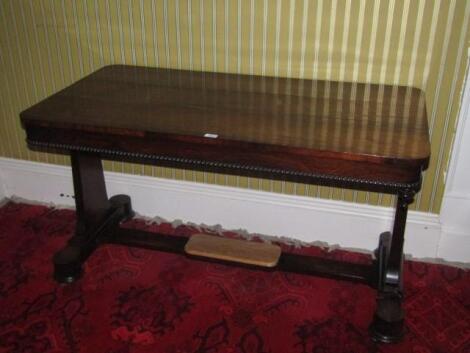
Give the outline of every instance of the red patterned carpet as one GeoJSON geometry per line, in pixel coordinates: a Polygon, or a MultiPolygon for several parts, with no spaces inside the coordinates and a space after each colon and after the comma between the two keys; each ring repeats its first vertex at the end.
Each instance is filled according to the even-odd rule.
{"type": "MultiPolygon", "coordinates": [[[[74,212],[22,204],[8,203],[0,209],[0,352],[88,352],[119,353],[142,352],[165,353],[308,353],[412,352],[417,353],[440,352],[445,353],[470,352],[470,272],[451,267],[413,262],[405,262],[406,307],[408,332],[403,343],[392,345],[376,345],[368,339],[367,328],[374,306],[374,291],[366,286],[351,283],[277,272],[269,273],[195,261],[181,256],[114,246],[103,246],[89,259],[85,277],[73,285],[59,286],[51,278],[51,255],[67,241],[74,227],[74,212]]],[[[130,226],[167,232],[179,236],[187,236],[197,230],[184,226],[174,229],[168,224],[155,225],[133,222],[130,226]]],[[[335,251],[324,255],[356,261],[368,261],[368,257],[348,252],[335,251]]],[[[302,253],[320,253],[319,248],[303,248],[302,253]]]]}

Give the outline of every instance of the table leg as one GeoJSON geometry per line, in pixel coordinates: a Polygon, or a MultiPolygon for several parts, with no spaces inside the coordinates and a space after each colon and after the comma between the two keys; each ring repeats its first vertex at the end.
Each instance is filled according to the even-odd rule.
{"type": "Polygon", "coordinates": [[[413,201],[414,191],[408,190],[404,190],[398,194],[394,224],[392,234],[388,232],[381,235],[379,246],[377,253],[378,276],[377,283],[377,306],[372,323],[369,328],[372,338],[377,341],[390,343],[399,341],[403,336],[405,328],[404,323],[404,311],[402,307],[403,291],[402,265],[403,259],[403,252],[404,236],[408,206],[413,201]]]}
{"type": "Polygon", "coordinates": [[[80,277],[83,263],[110,232],[112,228],[118,225],[120,221],[133,216],[130,199],[127,195],[116,195],[108,200],[101,160],[98,154],[71,151],[71,159],[77,219],[75,233],[64,248],[54,255],[54,277],[58,282],[69,283],[80,277]]]}

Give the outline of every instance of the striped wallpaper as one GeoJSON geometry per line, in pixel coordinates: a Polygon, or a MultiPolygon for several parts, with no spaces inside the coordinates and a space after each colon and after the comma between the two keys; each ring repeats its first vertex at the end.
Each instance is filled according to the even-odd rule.
{"type": "MultiPolygon", "coordinates": [[[[470,1],[462,0],[194,0],[61,0],[0,0],[0,156],[60,164],[69,164],[67,157],[29,151],[26,147],[18,116],[20,111],[102,66],[117,63],[176,68],[350,81],[390,83],[415,86],[425,90],[432,145],[432,158],[429,170],[425,174],[423,188],[412,208],[438,214],[444,190],[444,177],[455,130],[470,38],[469,24],[470,1]]],[[[105,161],[105,168],[110,170],[296,194],[391,206],[394,199],[387,195],[246,178],[105,161]]]]}

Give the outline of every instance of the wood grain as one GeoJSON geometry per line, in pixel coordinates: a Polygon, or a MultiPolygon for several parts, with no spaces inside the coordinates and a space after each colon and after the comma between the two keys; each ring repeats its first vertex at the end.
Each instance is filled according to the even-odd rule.
{"type": "Polygon", "coordinates": [[[265,267],[275,267],[277,264],[281,255],[281,248],[277,245],[265,243],[261,243],[243,240],[218,237],[205,234],[194,234],[185,245],[185,252],[190,255],[246,264],[251,265],[265,267]]]}
{"type": "Polygon", "coordinates": [[[416,182],[428,164],[430,151],[424,95],[419,89],[407,87],[317,81],[125,66],[107,66],[21,113],[21,118],[29,140],[103,148],[136,154],[141,153],[247,165],[252,167],[281,168],[286,170],[341,176],[351,176],[376,181],[416,182]],[[208,138],[208,133],[217,138],[208,138]]]}

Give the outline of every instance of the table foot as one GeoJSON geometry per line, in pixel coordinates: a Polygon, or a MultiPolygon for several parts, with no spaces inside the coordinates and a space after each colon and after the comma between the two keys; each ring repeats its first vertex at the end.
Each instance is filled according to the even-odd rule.
{"type": "Polygon", "coordinates": [[[404,312],[401,306],[401,299],[395,298],[389,298],[385,299],[378,299],[377,310],[369,327],[369,331],[372,341],[383,343],[395,343],[400,341],[403,337],[405,332],[404,317],[404,312]]]}
{"type": "Polygon", "coordinates": [[[405,329],[404,320],[404,312],[401,306],[402,296],[399,287],[391,286],[387,285],[386,280],[387,263],[390,255],[392,235],[390,232],[385,232],[380,235],[379,245],[375,252],[376,260],[376,283],[378,291],[377,302],[377,308],[370,326],[369,331],[372,341],[383,343],[394,343],[400,341],[404,334],[405,329]]]}
{"type": "Polygon", "coordinates": [[[75,281],[81,277],[83,271],[82,268],[81,251],[78,246],[71,245],[67,245],[65,248],[59,251],[55,254],[53,259],[54,267],[54,278],[57,282],[62,283],[71,283],[75,281]]]}
{"type": "Polygon", "coordinates": [[[393,323],[389,323],[378,318],[374,317],[373,321],[369,328],[369,333],[371,338],[374,342],[381,343],[397,343],[401,341],[405,333],[404,326],[404,322],[393,323]]]}
{"type": "Polygon", "coordinates": [[[66,246],[55,254],[53,259],[54,267],[54,279],[60,283],[71,283],[80,278],[83,272],[83,264],[99,245],[108,241],[109,237],[113,235],[113,228],[115,229],[121,221],[131,218],[134,214],[129,196],[125,195],[117,195],[109,198],[109,209],[106,216],[102,218],[99,222],[88,228],[85,232],[77,231],[75,236],[71,238],[66,246]]]}

